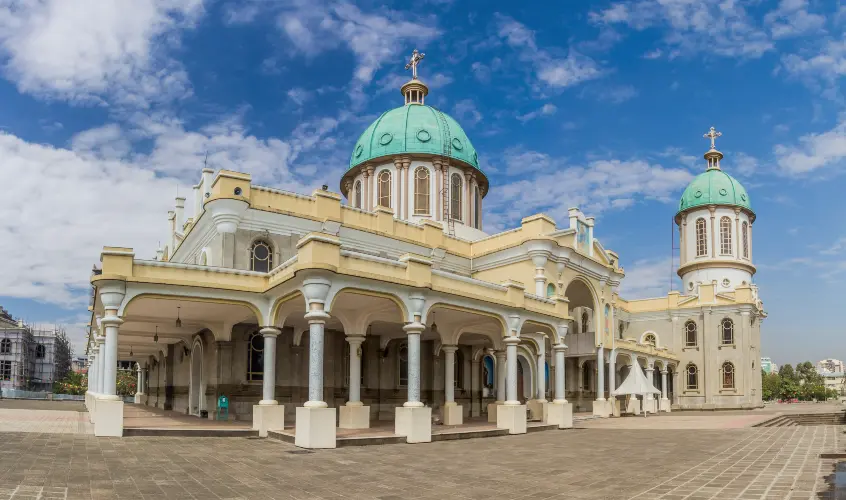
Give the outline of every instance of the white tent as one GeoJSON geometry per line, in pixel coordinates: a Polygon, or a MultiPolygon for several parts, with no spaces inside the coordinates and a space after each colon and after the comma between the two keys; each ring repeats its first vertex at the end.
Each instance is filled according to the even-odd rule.
{"type": "Polygon", "coordinates": [[[634,395],[661,394],[661,391],[657,389],[648,381],[639,364],[635,363],[631,368],[628,375],[621,385],[612,392],[612,396],[623,395],[634,395]]]}

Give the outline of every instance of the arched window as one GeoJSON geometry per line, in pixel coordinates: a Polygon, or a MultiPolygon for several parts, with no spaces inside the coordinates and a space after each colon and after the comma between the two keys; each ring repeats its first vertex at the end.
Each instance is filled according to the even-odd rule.
{"type": "Polygon", "coordinates": [[[454,172],[451,177],[450,208],[450,217],[454,220],[462,220],[461,208],[462,206],[462,180],[460,175],[454,172]]]}
{"type": "Polygon", "coordinates": [[[685,347],[697,347],[697,328],[696,323],[692,320],[688,320],[685,324],[685,347]]]}
{"type": "Polygon", "coordinates": [[[250,335],[247,348],[248,359],[247,360],[247,381],[263,381],[263,369],[264,351],[263,353],[264,341],[263,337],[259,332],[255,332],[250,335]]]}
{"type": "Polygon", "coordinates": [[[272,249],[269,243],[262,240],[258,240],[253,243],[250,254],[251,258],[251,270],[259,272],[269,272],[272,268],[272,249]]]}
{"type": "Polygon", "coordinates": [[[556,291],[555,285],[551,283],[550,282],[547,286],[546,295],[547,297],[551,297],[555,295],[556,291]]]}
{"type": "Polygon", "coordinates": [[[421,166],[415,170],[414,191],[414,215],[426,215],[430,214],[430,186],[429,171],[427,168],[421,166]]]}
{"type": "Polygon", "coordinates": [[[36,358],[41,359],[45,358],[46,353],[46,349],[44,345],[42,344],[37,344],[36,349],[36,358]]]}
{"type": "Polygon", "coordinates": [[[721,255],[732,255],[732,242],[731,227],[732,223],[730,218],[726,216],[720,218],[720,229],[721,255]]]}
{"type": "Polygon", "coordinates": [[[733,321],[728,318],[724,318],[721,322],[720,328],[721,330],[721,343],[725,345],[734,343],[733,332],[733,321]]]}
{"type": "Polygon", "coordinates": [[[474,216],[475,220],[474,223],[474,227],[481,230],[481,199],[479,190],[477,185],[474,188],[474,216]]]}
{"type": "Polygon", "coordinates": [[[406,387],[408,384],[408,349],[407,344],[404,343],[399,346],[397,353],[397,360],[398,364],[397,371],[397,384],[401,387],[406,387]]]}
{"type": "Polygon", "coordinates": [[[688,364],[686,371],[686,390],[698,390],[698,370],[695,364],[688,364]]]}
{"type": "Polygon", "coordinates": [[[749,250],[748,227],[748,222],[744,221],[742,224],[742,239],[743,253],[743,257],[749,259],[749,250]]]}
{"type": "Polygon", "coordinates": [[[391,208],[391,174],[389,170],[383,170],[379,173],[378,180],[378,205],[387,208],[391,208]]]}
{"type": "Polygon", "coordinates": [[[707,237],[706,222],[704,218],[697,219],[695,224],[696,236],[696,256],[698,257],[707,255],[707,237]]]}
{"type": "Polygon", "coordinates": [[[454,355],[454,388],[461,388],[463,385],[463,372],[464,364],[463,355],[461,351],[457,350],[454,355]]]}
{"type": "Polygon", "coordinates": [[[655,335],[651,333],[649,333],[644,336],[643,341],[644,344],[653,346],[654,348],[657,344],[657,340],[655,335]]]}
{"type": "Polygon", "coordinates": [[[2,341],[0,341],[0,354],[10,354],[11,352],[11,340],[9,339],[2,339],[2,341]]]}
{"type": "Polygon", "coordinates": [[[623,339],[624,331],[625,327],[623,321],[619,322],[618,331],[618,337],[619,339],[623,339]]]}
{"type": "Polygon", "coordinates": [[[360,209],[362,208],[362,184],[360,180],[355,182],[354,189],[354,197],[353,199],[354,207],[360,209]]]}
{"type": "Polygon", "coordinates": [[[581,317],[581,321],[582,333],[585,333],[589,331],[589,320],[588,313],[584,310],[581,317]]]}
{"type": "Polygon", "coordinates": [[[202,252],[200,258],[200,265],[206,266],[208,264],[208,260],[206,252],[202,252]]]}
{"type": "Polygon", "coordinates": [[[722,366],[722,389],[735,389],[734,370],[734,365],[730,362],[725,362],[722,366]]]}
{"type": "Polygon", "coordinates": [[[590,363],[586,362],[582,366],[583,371],[582,375],[583,381],[583,389],[588,390],[590,389],[590,380],[592,373],[592,369],[590,363]]]}

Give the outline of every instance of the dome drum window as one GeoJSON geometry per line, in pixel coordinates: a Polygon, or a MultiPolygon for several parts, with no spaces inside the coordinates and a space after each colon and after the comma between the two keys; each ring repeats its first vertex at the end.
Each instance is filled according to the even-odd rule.
{"type": "Polygon", "coordinates": [[[430,215],[430,179],[429,170],[425,167],[420,166],[414,172],[414,215],[430,215]]]}
{"type": "Polygon", "coordinates": [[[454,172],[451,177],[450,186],[451,184],[450,195],[450,212],[449,216],[452,220],[461,221],[462,219],[462,191],[463,183],[460,175],[454,172]]]}
{"type": "Polygon", "coordinates": [[[697,219],[695,224],[696,236],[696,256],[699,257],[706,256],[708,252],[707,249],[707,233],[706,222],[704,218],[697,219]]]}
{"type": "Polygon", "coordinates": [[[391,172],[388,170],[382,170],[378,176],[378,184],[377,205],[387,208],[391,208],[391,172]]]}
{"type": "Polygon", "coordinates": [[[732,255],[732,237],[731,230],[732,222],[730,218],[724,215],[720,220],[720,231],[721,255],[732,255]]]}
{"type": "Polygon", "coordinates": [[[262,240],[258,240],[252,244],[250,251],[250,268],[252,271],[268,273],[272,269],[273,263],[273,253],[270,244],[262,240]]]}

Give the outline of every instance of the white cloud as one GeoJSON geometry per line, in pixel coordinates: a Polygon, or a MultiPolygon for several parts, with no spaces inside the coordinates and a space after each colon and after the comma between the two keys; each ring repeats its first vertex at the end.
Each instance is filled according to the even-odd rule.
{"type": "Polygon", "coordinates": [[[773,39],[778,39],[822,32],[826,21],[822,15],[810,13],[808,10],[808,4],[807,0],[782,0],[777,9],[767,14],[764,18],[765,22],[770,28],[773,39]]]}
{"type": "Polygon", "coordinates": [[[311,91],[298,87],[287,90],[287,97],[299,107],[303,106],[303,105],[313,97],[313,93],[311,91]]]}
{"type": "Polygon", "coordinates": [[[169,58],[165,53],[168,47],[178,44],[180,31],[192,27],[203,12],[202,0],[114,0],[105,2],[96,0],[34,0],[23,2],[12,0],[0,0],[0,56],[4,62],[4,72],[7,78],[16,83],[19,91],[41,97],[64,99],[74,102],[93,103],[111,102],[139,106],[184,97],[192,93],[187,74],[180,64],[169,58]]]}
{"type": "Polygon", "coordinates": [[[469,98],[456,102],[452,109],[452,113],[457,121],[466,126],[473,126],[482,120],[482,115],[478,110],[474,102],[469,98]]]}
{"type": "Polygon", "coordinates": [[[677,279],[674,275],[675,268],[671,258],[661,258],[657,259],[646,259],[637,261],[631,266],[625,267],[625,277],[620,286],[620,295],[626,299],[638,299],[664,296],[669,291],[671,279],[675,284],[677,279]]]}
{"type": "Polygon", "coordinates": [[[638,95],[637,89],[630,85],[621,85],[612,87],[602,90],[596,92],[599,99],[602,100],[617,104],[630,100],[638,95]]]}
{"type": "Polygon", "coordinates": [[[531,63],[536,77],[541,83],[554,88],[563,88],[575,85],[584,81],[599,78],[603,72],[594,60],[571,49],[566,57],[558,57],[553,55],[548,51],[538,47],[535,38],[534,32],[521,23],[507,16],[500,14],[496,14],[495,19],[497,35],[504,40],[506,44],[518,51],[519,56],[522,61],[531,63]]]}
{"type": "Polygon", "coordinates": [[[539,108],[533,111],[527,113],[523,115],[518,115],[517,120],[525,123],[536,118],[543,116],[549,116],[555,114],[557,110],[556,106],[550,103],[546,103],[539,108]]]}
{"type": "Polygon", "coordinates": [[[833,40],[826,41],[823,46],[808,52],[804,55],[790,54],[783,56],[781,62],[784,69],[790,74],[798,77],[814,79],[819,77],[830,82],[846,75],[846,38],[837,41],[833,40]]]}
{"type": "Polygon", "coordinates": [[[846,158],[846,119],[842,119],[835,127],[828,131],[816,134],[808,134],[800,138],[798,144],[792,145],[779,144],[775,146],[774,150],[780,170],[789,175],[800,175],[809,173],[825,167],[841,164],[846,158]]]}

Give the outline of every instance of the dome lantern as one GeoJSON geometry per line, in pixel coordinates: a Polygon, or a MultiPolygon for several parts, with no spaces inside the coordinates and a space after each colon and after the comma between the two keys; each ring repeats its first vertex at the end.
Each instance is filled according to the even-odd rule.
{"type": "Polygon", "coordinates": [[[414,49],[409,61],[405,66],[405,70],[412,69],[412,79],[401,87],[401,92],[404,97],[405,105],[417,104],[421,105],[425,104],[425,98],[428,93],[428,87],[422,81],[418,79],[417,68],[421,60],[425,57],[425,53],[421,53],[416,49],[414,49]]]}

